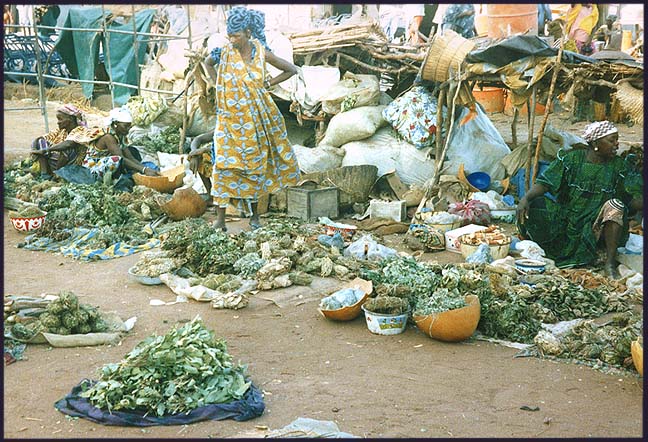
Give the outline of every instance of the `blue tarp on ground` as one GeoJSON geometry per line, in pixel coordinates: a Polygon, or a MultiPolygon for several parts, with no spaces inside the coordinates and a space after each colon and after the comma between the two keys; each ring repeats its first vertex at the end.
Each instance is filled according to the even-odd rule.
{"type": "Polygon", "coordinates": [[[163,425],[183,425],[208,420],[216,420],[233,419],[237,421],[245,421],[261,416],[265,407],[261,391],[252,384],[242,399],[227,403],[206,405],[195,409],[187,413],[159,417],[154,415],[147,414],[142,411],[113,411],[102,410],[91,404],[89,400],[80,396],[84,388],[84,383],[87,389],[96,382],[85,379],[74,387],[70,393],[54,404],[55,408],[65,414],[74,417],[80,417],[97,423],[106,425],[143,427],[163,425]]]}

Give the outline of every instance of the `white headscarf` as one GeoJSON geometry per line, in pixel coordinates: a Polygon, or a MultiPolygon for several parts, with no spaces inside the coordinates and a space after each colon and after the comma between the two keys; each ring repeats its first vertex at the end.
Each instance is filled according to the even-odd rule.
{"type": "Polygon", "coordinates": [[[121,107],[112,109],[109,114],[107,121],[107,126],[109,126],[114,122],[132,123],[133,121],[132,115],[130,111],[125,105],[121,107]]]}
{"type": "Polygon", "coordinates": [[[611,134],[619,132],[618,130],[611,122],[607,121],[598,121],[590,124],[586,127],[582,136],[584,140],[590,143],[611,134]]]}

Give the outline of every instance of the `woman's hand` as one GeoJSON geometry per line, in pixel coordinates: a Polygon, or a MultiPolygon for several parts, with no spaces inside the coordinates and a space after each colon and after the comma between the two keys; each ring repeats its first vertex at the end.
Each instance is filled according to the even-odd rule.
{"type": "Polygon", "coordinates": [[[147,167],[146,166],[143,170],[143,174],[147,176],[160,176],[160,174],[155,170],[151,168],[147,167]]]}
{"type": "Polygon", "coordinates": [[[201,163],[202,159],[200,155],[193,155],[190,152],[189,157],[189,167],[192,172],[192,173],[197,174],[199,168],[201,163]]]}
{"type": "Polygon", "coordinates": [[[528,216],[529,203],[526,197],[523,197],[523,198],[519,200],[518,205],[516,211],[517,219],[520,224],[524,224],[528,216]]]}

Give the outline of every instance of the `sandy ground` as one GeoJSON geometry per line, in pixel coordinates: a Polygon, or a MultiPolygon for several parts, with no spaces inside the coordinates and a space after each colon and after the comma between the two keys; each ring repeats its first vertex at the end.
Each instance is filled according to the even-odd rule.
{"type": "MultiPolygon", "coordinates": [[[[9,438],[163,438],[261,437],[270,429],[279,429],[299,417],[335,421],[341,430],[362,437],[641,437],[643,382],[639,377],[608,375],[583,366],[530,358],[514,358],[515,349],[476,340],[453,344],[434,341],[411,326],[401,335],[381,336],[370,334],[362,317],[347,323],[328,322],[317,311],[318,300],[341,285],[334,279],[317,279],[310,288],[293,287],[255,295],[247,308],[238,311],[218,310],[197,302],[158,307],[149,306],[150,299],[174,300],[174,295],[164,286],[143,286],[129,281],[126,270],[140,258],[136,255],[102,262],[84,263],[50,253],[28,251],[15,247],[24,237],[14,230],[4,215],[4,281],[6,294],[37,295],[66,289],[76,292],[82,301],[119,314],[123,318],[138,316],[136,327],[116,346],[56,349],[43,345],[28,345],[26,359],[4,367],[4,437],[9,438]],[[104,364],[118,361],[140,341],[153,333],[163,334],[178,321],[187,321],[198,315],[226,341],[233,358],[247,364],[252,381],[265,392],[266,412],[260,417],[248,422],[223,421],[171,427],[134,428],[101,426],[82,419],[69,419],[52,406],[83,378],[96,378],[96,370],[104,364]],[[526,405],[540,410],[532,412],[519,409],[526,405]]],[[[4,161],[24,156],[31,139],[44,132],[39,110],[5,113],[4,161]]],[[[622,140],[642,141],[641,128],[621,126],[622,140]]],[[[491,117],[510,142],[510,122],[501,114],[491,117]]],[[[460,262],[460,255],[444,252],[429,257],[442,262],[460,262]]],[[[398,236],[388,238],[387,245],[399,244],[398,236]]],[[[243,222],[231,224],[234,231],[246,227],[243,222]]],[[[555,119],[553,124],[573,127],[566,121],[555,119]]],[[[6,108],[25,104],[5,101],[6,108]]],[[[519,139],[526,139],[526,131],[520,130],[519,139]]]]}

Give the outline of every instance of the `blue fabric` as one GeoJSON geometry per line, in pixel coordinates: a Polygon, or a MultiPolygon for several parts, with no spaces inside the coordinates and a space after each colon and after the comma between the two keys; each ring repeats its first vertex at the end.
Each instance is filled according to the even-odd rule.
{"type": "Polygon", "coordinates": [[[453,4],[448,7],[443,19],[443,29],[449,28],[460,34],[465,38],[470,38],[475,37],[474,20],[474,6],[471,4],[453,4]],[[473,10],[473,14],[469,16],[457,17],[460,13],[473,10]]]}
{"type": "Polygon", "coordinates": [[[150,414],[146,415],[143,411],[114,411],[101,410],[90,403],[88,399],[80,397],[81,392],[96,382],[84,379],[65,397],[54,404],[55,408],[65,414],[74,417],[79,417],[104,425],[144,427],[163,425],[183,425],[208,420],[216,420],[233,419],[237,421],[245,421],[261,416],[265,407],[261,391],[252,384],[242,399],[222,404],[212,404],[199,407],[187,413],[158,417],[150,414]]]}
{"type": "Polygon", "coordinates": [[[258,39],[267,49],[268,47],[264,30],[265,28],[265,15],[263,12],[251,9],[242,6],[238,6],[231,9],[228,14],[227,21],[227,33],[230,34],[241,32],[247,29],[250,29],[253,38],[258,39]]]}

